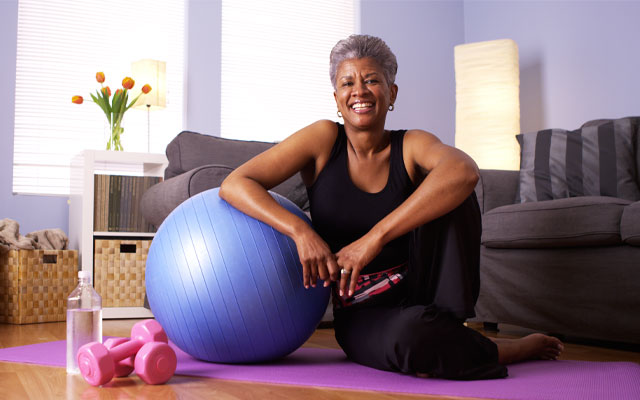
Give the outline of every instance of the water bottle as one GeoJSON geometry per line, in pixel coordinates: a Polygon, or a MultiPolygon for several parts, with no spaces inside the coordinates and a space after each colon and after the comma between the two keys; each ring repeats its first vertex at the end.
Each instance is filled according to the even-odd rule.
{"type": "Polygon", "coordinates": [[[77,353],[79,348],[84,344],[95,341],[102,343],[102,300],[100,295],[96,292],[91,284],[91,273],[88,271],[79,271],[78,276],[79,280],[78,285],[70,294],[67,299],[67,338],[66,342],[67,348],[67,373],[72,374],[78,374],[80,373],[77,363],[77,353]]]}

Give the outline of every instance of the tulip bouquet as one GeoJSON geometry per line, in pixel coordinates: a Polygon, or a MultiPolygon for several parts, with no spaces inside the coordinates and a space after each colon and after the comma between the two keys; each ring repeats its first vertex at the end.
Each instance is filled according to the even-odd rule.
{"type": "MultiPolygon", "coordinates": [[[[107,150],[111,150],[122,151],[123,149],[120,138],[124,131],[122,124],[122,119],[126,111],[133,106],[141,95],[151,92],[151,85],[145,84],[141,90],[142,92],[127,104],[129,95],[128,91],[132,89],[136,82],[130,77],[125,77],[122,82],[122,89],[117,89],[112,98],[110,86],[104,86],[105,76],[103,72],[99,72],[95,74],[97,82],[101,84],[101,88],[97,90],[95,94],[90,94],[92,101],[100,106],[106,116],[110,126],[110,137],[107,143],[107,150]]],[[[82,96],[72,96],[72,102],[76,104],[82,104],[84,100],[82,96]]]]}

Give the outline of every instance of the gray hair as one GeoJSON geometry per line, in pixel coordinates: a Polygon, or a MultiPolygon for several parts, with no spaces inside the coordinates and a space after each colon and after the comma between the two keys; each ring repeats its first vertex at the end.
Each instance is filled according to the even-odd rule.
{"type": "Polygon", "coordinates": [[[380,38],[368,35],[360,35],[354,34],[345,39],[341,40],[335,45],[330,54],[330,78],[335,91],[337,84],[337,71],[340,64],[345,60],[365,58],[372,58],[382,67],[387,84],[390,86],[394,84],[397,71],[397,61],[395,56],[385,42],[380,38]]]}

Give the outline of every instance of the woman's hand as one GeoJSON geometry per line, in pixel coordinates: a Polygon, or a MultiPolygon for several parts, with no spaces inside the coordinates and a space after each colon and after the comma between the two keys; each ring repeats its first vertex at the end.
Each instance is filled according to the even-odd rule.
{"type": "Polygon", "coordinates": [[[374,238],[371,232],[340,250],[336,255],[338,265],[341,269],[339,292],[340,296],[343,296],[348,286],[348,297],[353,296],[361,270],[367,265],[379,254],[383,247],[379,239],[374,238]]]}
{"type": "Polygon", "coordinates": [[[330,281],[337,281],[339,276],[339,269],[334,255],[326,243],[316,232],[309,228],[302,233],[294,236],[299,258],[303,268],[303,283],[305,288],[309,288],[309,286],[315,287],[318,278],[324,281],[324,287],[330,286],[330,281]]]}

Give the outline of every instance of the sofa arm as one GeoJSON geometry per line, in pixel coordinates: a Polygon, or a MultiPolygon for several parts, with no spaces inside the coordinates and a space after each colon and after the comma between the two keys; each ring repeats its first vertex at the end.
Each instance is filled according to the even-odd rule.
{"type": "Polygon", "coordinates": [[[151,187],[144,194],[141,201],[141,212],[146,221],[158,227],[164,220],[176,207],[189,198],[199,193],[219,186],[233,168],[221,165],[207,165],[196,168],[177,176],[170,178],[151,187]]]}
{"type": "Polygon", "coordinates": [[[480,178],[475,189],[482,215],[492,209],[505,205],[514,204],[518,188],[519,178],[519,171],[505,170],[492,170],[480,169],[480,178]]]}
{"type": "MultiPolygon", "coordinates": [[[[144,194],[141,201],[141,212],[146,221],[158,227],[164,220],[176,207],[189,198],[208,189],[219,187],[224,179],[235,169],[224,165],[211,164],[198,167],[180,175],[170,178],[151,187],[144,194]]],[[[309,210],[309,204],[306,189],[298,173],[275,187],[271,190],[289,199],[305,212],[309,210]]]]}

